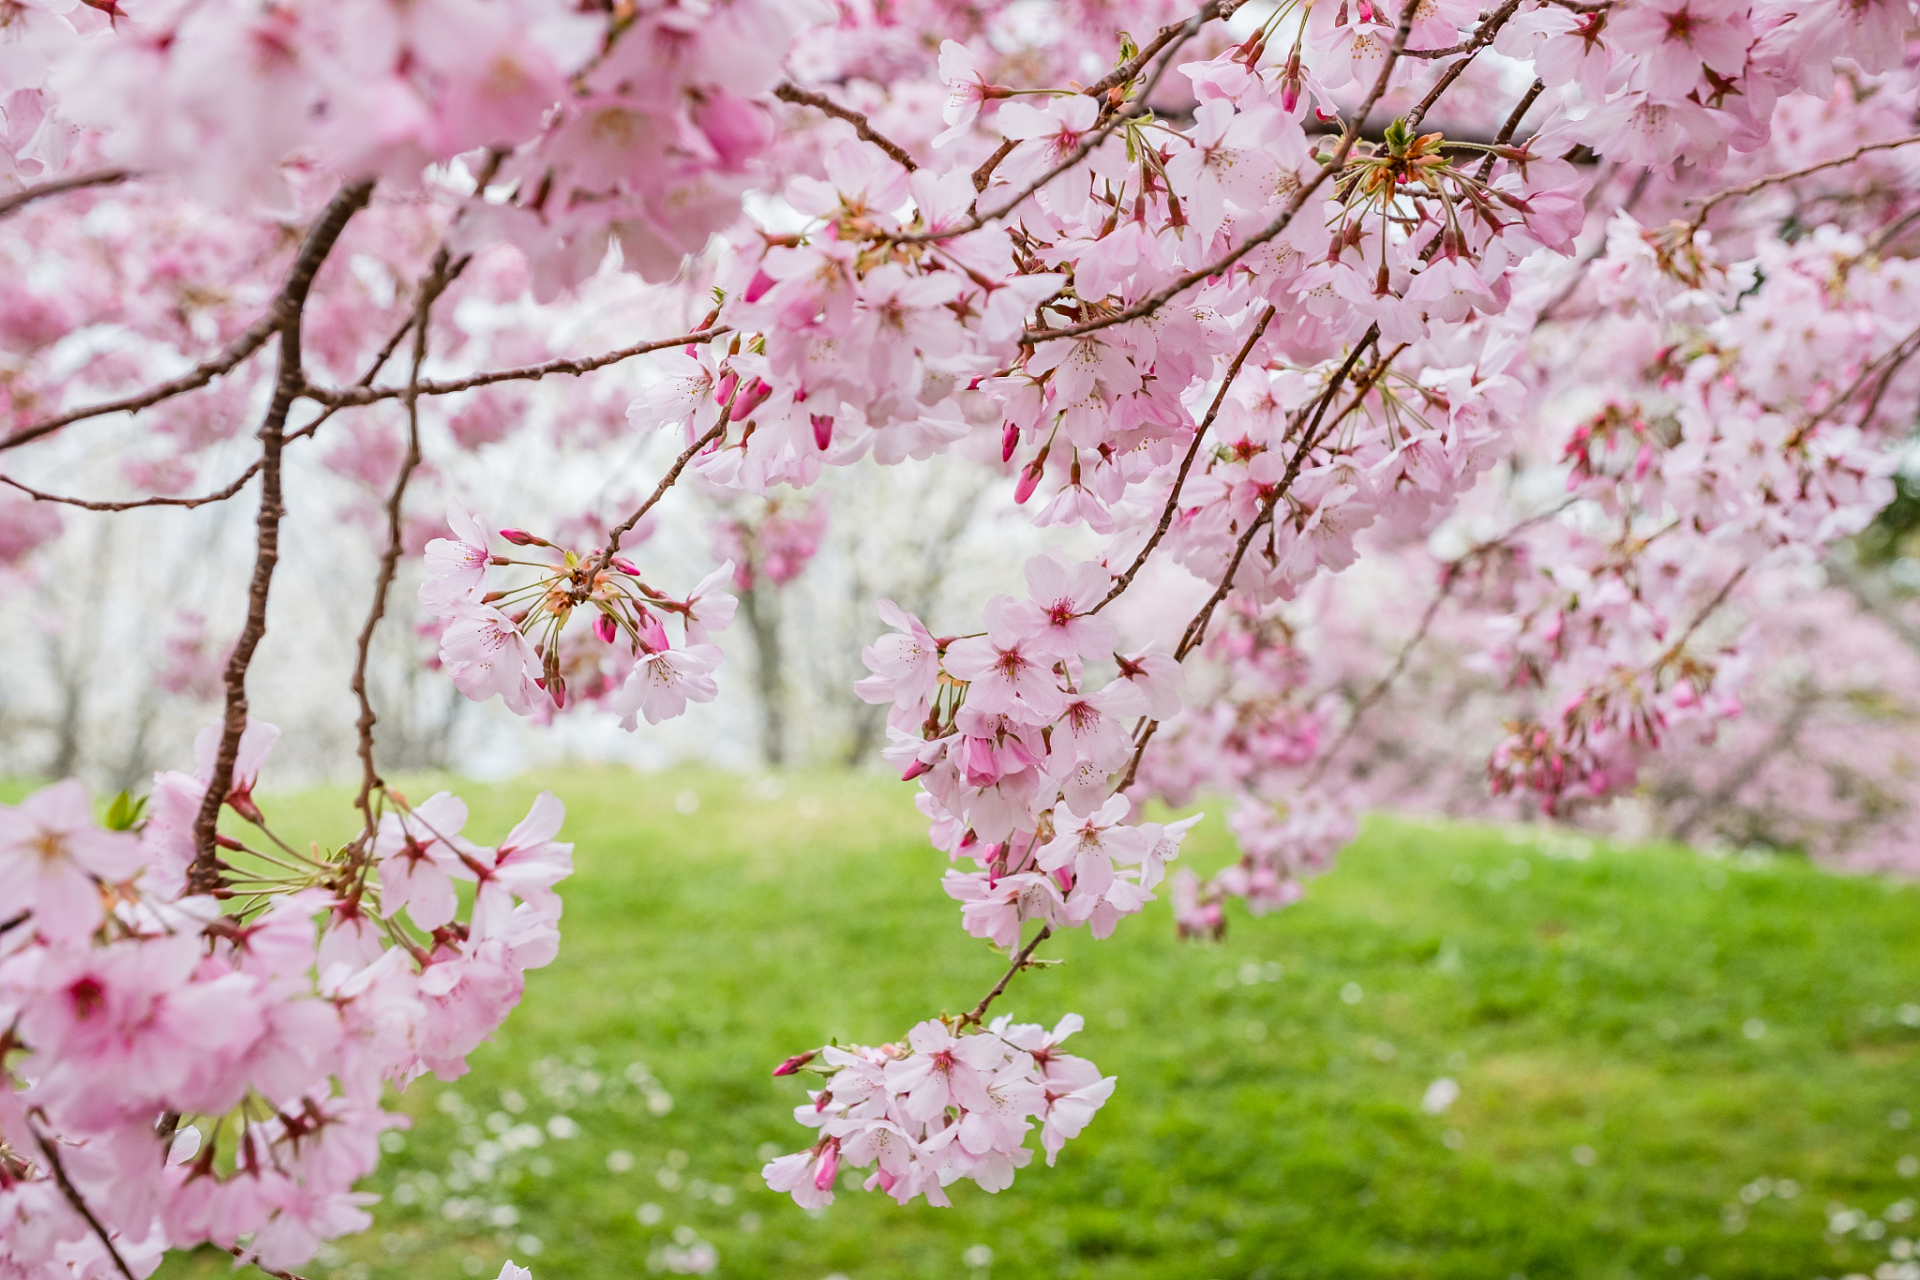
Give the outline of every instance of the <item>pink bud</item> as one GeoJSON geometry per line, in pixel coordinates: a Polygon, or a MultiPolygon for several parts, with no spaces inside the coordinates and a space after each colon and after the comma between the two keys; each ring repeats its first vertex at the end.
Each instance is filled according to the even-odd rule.
{"type": "Polygon", "coordinates": [[[739,392],[734,401],[731,416],[736,420],[743,420],[768,398],[772,389],[764,380],[756,377],[739,392]]]}
{"type": "Polygon", "coordinates": [[[617,570],[622,573],[635,578],[640,577],[640,571],[631,561],[623,557],[616,556],[611,559],[610,564],[617,570]]]}
{"type": "Polygon", "coordinates": [[[743,300],[750,303],[756,301],[772,288],[776,282],[762,269],[757,271],[743,293],[743,300]]]}
{"type": "Polygon", "coordinates": [[[810,418],[817,447],[824,451],[830,446],[835,422],[833,415],[823,414],[811,414],[810,418]]]}
{"type": "Polygon", "coordinates": [[[717,403],[726,404],[732,396],[739,380],[736,373],[729,371],[722,375],[715,386],[714,397],[717,403]]]}
{"type": "Polygon", "coordinates": [[[650,613],[642,613],[639,629],[644,647],[650,652],[666,651],[670,646],[667,636],[659,619],[650,613]]]}
{"type": "Polygon", "coordinates": [[[1024,504],[1033,494],[1041,477],[1042,468],[1038,461],[1023,471],[1016,486],[1015,499],[1017,504],[1024,504]]]}
{"type": "Polygon", "coordinates": [[[818,1050],[811,1050],[789,1057],[773,1069],[772,1076],[780,1077],[794,1074],[818,1055],[818,1050]]]}
{"type": "Polygon", "coordinates": [[[515,528],[507,528],[499,531],[501,537],[510,543],[517,546],[540,545],[547,545],[546,541],[537,537],[529,532],[515,528]]]}
{"type": "Polygon", "coordinates": [[[1003,462],[1010,461],[1018,445],[1020,434],[1019,428],[1014,423],[1007,423],[1004,428],[1003,435],[1003,462]]]}
{"type": "Polygon", "coordinates": [[[929,763],[917,759],[902,773],[902,781],[911,781],[929,772],[932,767],[929,763]]]}
{"type": "Polygon", "coordinates": [[[837,1139],[830,1139],[819,1157],[813,1181],[816,1189],[824,1191],[831,1189],[838,1170],[839,1158],[839,1144],[837,1139]]]}
{"type": "Polygon", "coordinates": [[[612,617],[604,612],[595,617],[593,626],[596,636],[604,643],[612,644],[618,635],[616,624],[612,617]]]}
{"type": "Polygon", "coordinates": [[[773,139],[774,129],[771,117],[765,109],[745,99],[722,92],[709,95],[697,101],[692,113],[695,124],[713,148],[726,171],[738,172],[773,139]]]}

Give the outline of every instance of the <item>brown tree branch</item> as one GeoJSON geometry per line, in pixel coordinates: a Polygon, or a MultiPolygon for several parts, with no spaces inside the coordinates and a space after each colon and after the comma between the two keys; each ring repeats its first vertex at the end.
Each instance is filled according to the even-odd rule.
{"type": "Polygon", "coordinates": [[[51,1174],[64,1196],[90,1227],[105,1248],[124,1280],[134,1280],[133,1274],[115,1245],[108,1231],[85,1201],[67,1173],[57,1150],[56,1144],[48,1139],[29,1118],[27,1124],[47,1162],[51,1174]]]}
{"type": "Polygon", "coordinates": [[[1920,133],[1899,138],[1865,145],[1845,155],[1792,171],[1765,176],[1743,185],[1727,189],[1706,197],[1691,197],[1685,203],[1701,206],[1689,225],[1695,229],[1701,227],[1713,209],[1725,201],[1752,194],[1768,186],[1796,180],[1829,169],[1847,165],[1871,153],[1899,148],[1920,143],[1920,133]]]}
{"type": "Polygon", "coordinates": [[[790,103],[812,107],[829,116],[848,122],[854,126],[857,136],[879,148],[911,173],[919,167],[906,149],[873,129],[867,116],[861,112],[841,106],[822,94],[805,90],[789,82],[783,82],[772,91],[775,97],[790,103]]]}
{"type": "Polygon", "coordinates": [[[1457,51],[1463,55],[1450,64],[1425,96],[1405,117],[1406,128],[1415,131],[1430,109],[1466,69],[1480,49],[1486,46],[1518,9],[1520,0],[1506,1],[1477,27],[1472,37],[1458,46],[1457,51]]]}
{"type": "Polygon", "coordinates": [[[1180,467],[1156,528],[1131,565],[1112,586],[1108,594],[1087,613],[1097,614],[1126,590],[1170,528],[1184,484],[1204,437],[1216,419],[1228,392],[1248,357],[1276,313],[1276,307],[1270,304],[1261,316],[1225,374],[1220,387],[1200,424],[1180,467]]]}
{"type": "Polygon", "coordinates": [[[41,491],[9,477],[0,476],[0,482],[30,496],[33,500],[73,506],[98,512],[116,512],[149,507],[177,507],[191,509],[229,499],[236,495],[261,468],[261,461],[255,460],[234,481],[218,490],[188,498],[157,496],[125,501],[96,501],[41,491]]]}
{"type": "Polygon", "coordinates": [[[42,199],[81,189],[118,184],[133,176],[130,170],[110,168],[50,180],[29,186],[0,198],[0,220],[7,217],[30,204],[42,199]]]}
{"type": "Polygon", "coordinates": [[[201,363],[186,373],[137,394],[76,409],[30,425],[0,439],[0,451],[8,450],[41,438],[72,423],[117,412],[135,412],[170,398],[205,386],[215,378],[229,372],[256,352],[282,327],[283,322],[277,302],[275,308],[247,329],[217,355],[201,363]]]}
{"type": "Polygon", "coordinates": [[[1228,596],[1239,567],[1257,532],[1270,521],[1279,501],[1287,495],[1309,452],[1318,442],[1316,434],[1328,406],[1350,374],[1363,352],[1378,341],[1378,325],[1373,325],[1354,346],[1317,401],[1316,409],[1306,427],[1281,480],[1263,503],[1262,508],[1238,540],[1232,557],[1217,587],[1190,622],[1173,657],[1182,661],[1203,640],[1213,611],[1228,596]]]}
{"type": "Polygon", "coordinates": [[[970,1010],[961,1016],[956,1024],[956,1030],[972,1025],[984,1025],[984,1017],[991,1004],[1003,993],[1014,976],[1031,964],[1033,954],[1038,947],[1052,935],[1051,925],[1043,925],[1033,939],[1015,954],[1009,967],[990,991],[970,1010]]]}
{"type": "Polygon", "coordinates": [[[537,381],[551,374],[579,376],[638,356],[669,348],[706,343],[733,331],[729,326],[713,325],[690,333],[651,341],[591,357],[558,359],[527,366],[490,371],[447,381],[422,380],[412,385],[377,387],[369,385],[330,389],[303,382],[300,395],[332,408],[359,406],[412,395],[423,397],[441,396],[508,381],[537,381]]]}
{"type": "MultiPolygon", "coordinates": [[[[1036,192],[1061,175],[1074,168],[1126,122],[1147,113],[1147,101],[1170,66],[1173,55],[1222,9],[1226,0],[1212,0],[1192,17],[1175,29],[1174,34],[1156,45],[1160,59],[1142,91],[1131,101],[1113,111],[1102,123],[1087,132],[1071,153],[990,212],[975,212],[954,227],[919,232],[901,233],[886,238],[894,244],[910,244],[944,240],[967,234],[1013,212],[1036,192]]],[[[983,174],[990,174],[992,165],[1014,148],[1005,144],[974,176],[976,190],[984,190],[983,174]]],[[[1110,104],[1103,102],[1103,113],[1110,104]]]]}
{"type": "Polygon", "coordinates": [[[309,231],[271,313],[280,334],[279,366],[274,392],[260,431],[262,492],[257,524],[256,562],[249,590],[247,617],[225,671],[225,721],[211,777],[193,826],[196,856],[187,876],[189,893],[209,893],[219,886],[219,873],[215,839],[219,812],[231,788],[239,744],[249,715],[245,679],[255,650],[265,633],[268,597],[278,556],[279,524],[284,511],[281,487],[281,456],[287,412],[305,384],[302,359],[302,315],[314,279],[353,215],[368,203],[374,186],[371,179],[351,184],[338,192],[309,231]]]}
{"type": "Polygon", "coordinates": [[[293,1272],[268,1267],[260,1261],[257,1255],[248,1255],[243,1248],[236,1246],[225,1246],[225,1250],[241,1262],[252,1266],[276,1280],[304,1280],[304,1278],[293,1272]]]}
{"type": "Polygon", "coordinates": [[[377,829],[370,799],[374,790],[383,784],[374,761],[374,728],[378,720],[367,690],[367,671],[373,638],[382,619],[404,545],[403,518],[404,497],[411,478],[422,460],[419,426],[418,391],[421,369],[426,358],[430,310],[455,277],[444,244],[436,254],[429,272],[420,285],[409,327],[414,335],[408,385],[403,400],[407,416],[407,448],[386,504],[388,539],[380,561],[372,602],[357,641],[356,659],[350,686],[361,710],[355,726],[364,776],[355,802],[364,817],[366,840],[371,841],[377,829]]]}
{"type": "Polygon", "coordinates": [[[649,497],[626,519],[609,530],[606,543],[581,588],[582,592],[590,589],[592,579],[607,569],[619,549],[621,539],[660,501],[676,482],[686,465],[703,449],[725,436],[733,403],[731,396],[716,425],[688,446],[677,458],[649,497]]]}

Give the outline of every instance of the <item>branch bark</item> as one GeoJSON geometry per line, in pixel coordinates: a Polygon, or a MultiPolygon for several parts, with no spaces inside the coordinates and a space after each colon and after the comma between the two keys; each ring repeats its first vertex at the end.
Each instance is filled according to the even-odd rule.
{"type": "Polygon", "coordinates": [[[215,842],[219,812],[231,788],[240,740],[249,718],[245,676],[265,630],[268,598],[278,557],[279,524],[284,512],[281,484],[281,456],[287,414],[304,384],[301,323],[306,300],[319,270],[350,220],[370,199],[374,182],[367,180],[345,187],[335,196],[309,231],[270,315],[280,337],[279,366],[273,395],[261,428],[261,501],[257,519],[256,562],[249,590],[247,617],[225,671],[225,709],[223,730],[209,784],[192,828],[196,854],[188,875],[189,893],[210,893],[219,886],[219,867],[215,842]]]}
{"type": "Polygon", "coordinates": [[[29,186],[0,199],[0,219],[4,219],[30,204],[42,199],[81,189],[118,184],[134,176],[131,170],[109,168],[50,180],[29,186]]]}
{"type": "Polygon", "coordinates": [[[373,638],[384,615],[404,544],[402,523],[404,499],[411,477],[422,461],[417,400],[420,373],[426,357],[431,308],[455,277],[444,244],[435,256],[427,277],[420,284],[410,325],[413,338],[408,385],[403,398],[407,416],[407,448],[386,505],[388,540],[381,558],[373,599],[358,638],[351,688],[361,709],[355,726],[364,776],[355,802],[364,817],[366,840],[371,841],[377,829],[371,803],[372,792],[383,784],[374,761],[374,730],[377,720],[367,689],[367,671],[373,638]]]}

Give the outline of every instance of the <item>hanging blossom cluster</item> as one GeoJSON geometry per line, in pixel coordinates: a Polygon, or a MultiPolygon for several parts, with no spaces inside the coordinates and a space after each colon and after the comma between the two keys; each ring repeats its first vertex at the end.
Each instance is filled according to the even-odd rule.
{"type": "Polygon", "coordinates": [[[128,1267],[146,1275],[166,1249],[208,1242],[275,1272],[306,1263],[324,1241],[371,1225],[357,1182],[376,1166],[380,1133],[406,1120],[382,1108],[382,1088],[432,1072],[447,1080],[465,1073],[465,1057],[500,1024],[522,995],[525,971],[549,964],[558,950],[559,881],[571,871],[571,846],[554,842],[564,810],[547,792],[498,847],[463,838],[466,806],[445,792],[410,807],[394,792],[369,839],[336,851],[298,851],[275,836],[251,793],[278,730],[256,721],[242,734],[240,759],[221,806],[253,829],[249,838],[218,834],[219,888],[194,890],[192,824],[209,787],[218,727],[201,734],[196,773],[161,773],[144,805],[118,800],[100,825],[78,780],[55,783],[0,814],[0,1017],[10,1087],[0,1097],[0,1257],[13,1274],[106,1276],[128,1267]],[[475,886],[467,919],[457,911],[456,881],[475,886]]]}
{"type": "Polygon", "coordinates": [[[432,540],[426,547],[427,577],[419,592],[423,608],[444,623],[438,657],[459,691],[479,701],[498,695],[509,708],[522,716],[566,706],[571,682],[576,697],[595,699],[619,715],[623,727],[632,730],[642,715],[652,725],[684,713],[690,702],[712,701],[719,689],[712,676],[722,656],[710,636],[730,624],[738,601],[718,588],[734,575],[730,562],[703,579],[685,599],[674,599],[649,586],[633,561],[599,548],[586,553],[561,550],[545,539],[521,530],[501,530],[505,542],[549,557],[544,563],[489,552],[489,535],[476,519],[456,505],[448,515],[455,537],[432,540]],[[534,570],[519,586],[486,591],[491,565],[534,570]],[[683,644],[674,647],[663,623],[667,618],[678,622],[683,644]],[[592,618],[586,626],[566,629],[578,611],[592,618]],[[561,637],[571,634],[576,642],[563,645],[561,637]]]}
{"type": "Polygon", "coordinates": [[[1136,5],[1130,35],[1094,6],[1038,27],[1018,4],[515,0],[0,0],[0,451],[22,461],[6,523],[18,559],[52,532],[28,504],[198,508],[259,488],[255,566],[201,762],[94,829],[70,785],[28,803],[1,883],[32,886],[5,933],[0,1249],[27,1275],[98,1275],[209,1239],[280,1270],[364,1218],[349,1188],[374,1159],[379,1083],[460,1066],[553,951],[564,853],[551,800],[496,849],[466,844],[451,796],[410,805],[379,774],[368,654],[398,580],[418,573],[441,669],[465,695],[541,721],[583,706],[654,724],[716,696],[731,594],[810,555],[804,520],[686,589],[635,558],[683,477],[772,504],[837,465],[988,458],[1033,523],[1069,539],[950,636],[889,604],[859,694],[890,709],[886,758],[916,785],[961,927],[1008,955],[1001,980],[964,1016],[925,1019],[890,1047],[802,1052],[781,1066],[831,1069],[801,1116],[821,1137],[766,1172],[803,1203],[825,1203],[843,1158],[903,1202],[966,1178],[1006,1188],[1037,1118],[1050,1162],[1114,1087],[1047,1033],[988,1012],[1057,929],[1109,934],[1156,895],[1191,823],[1148,822],[1143,804],[1224,787],[1242,859],[1209,882],[1176,872],[1169,892],[1184,930],[1218,932],[1229,900],[1284,906],[1350,837],[1359,806],[1415,792],[1434,755],[1477,758],[1485,790],[1567,812],[1631,788],[1667,746],[1735,722],[1756,657],[1740,618],[1884,506],[1904,429],[1920,408],[1914,11],[1910,0],[1647,0],[1136,5]],[[280,845],[250,797],[266,735],[248,724],[247,683],[280,564],[287,449],[309,450],[374,497],[362,513],[383,537],[357,651],[358,833],[332,852],[280,845]],[[680,451],[650,494],[609,514],[603,490],[539,534],[482,525],[435,463],[537,432],[586,446],[672,435],[680,451]],[[121,500],[52,493],[32,468],[110,418],[133,424],[121,500]],[[555,354],[556,321],[604,303],[662,326],[593,356],[555,354]],[[1463,721],[1422,654],[1446,650],[1492,715],[1463,721]],[[214,986],[257,1014],[198,1027],[214,986]],[[451,533],[416,552],[427,488],[451,533]],[[614,266],[667,285],[624,294],[614,266]]]}
{"type": "Polygon", "coordinates": [[[1034,1154],[1024,1141],[1038,1119],[1049,1166],[1068,1139],[1078,1136],[1117,1084],[1084,1059],[1059,1051],[1059,1044],[1083,1026],[1080,1016],[1069,1014],[1051,1031],[1037,1024],[1014,1025],[1005,1015],[971,1034],[964,1029],[979,1016],[923,1022],[910,1031],[905,1045],[845,1049],[835,1046],[793,1057],[776,1069],[776,1076],[810,1070],[827,1078],[794,1113],[797,1121],[822,1133],[813,1149],[774,1158],[763,1170],[768,1184],[810,1210],[832,1203],[839,1167],[874,1168],[863,1185],[885,1192],[903,1205],[923,1195],[930,1204],[949,1205],[943,1188],[964,1177],[990,1192],[1006,1189],[1034,1154]]]}

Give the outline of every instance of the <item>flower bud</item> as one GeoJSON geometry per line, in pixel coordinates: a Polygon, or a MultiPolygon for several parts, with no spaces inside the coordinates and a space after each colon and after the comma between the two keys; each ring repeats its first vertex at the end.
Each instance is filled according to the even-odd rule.
{"type": "Polygon", "coordinates": [[[838,1170],[839,1158],[839,1144],[837,1139],[830,1139],[819,1156],[813,1181],[816,1189],[824,1191],[831,1189],[838,1170]]]}
{"type": "Polygon", "coordinates": [[[816,446],[824,452],[831,444],[835,422],[834,416],[829,414],[811,414],[810,419],[816,446]]]}
{"type": "Polygon", "coordinates": [[[794,1074],[801,1068],[818,1056],[818,1050],[811,1050],[789,1057],[773,1069],[772,1076],[779,1077],[794,1074]]]}
{"type": "Polygon", "coordinates": [[[526,531],[515,528],[508,528],[499,531],[501,537],[513,545],[522,546],[534,545],[539,546],[550,546],[549,542],[526,531]]]}
{"type": "Polygon", "coordinates": [[[640,578],[640,570],[629,560],[623,557],[616,556],[611,559],[610,563],[616,570],[631,577],[640,578]]]}
{"type": "Polygon", "coordinates": [[[775,282],[763,269],[758,269],[747,286],[743,294],[743,300],[749,303],[758,301],[768,290],[772,288],[775,282]]]}
{"type": "Polygon", "coordinates": [[[1018,445],[1021,430],[1014,424],[1010,422],[1005,425],[1003,435],[1003,462],[1010,461],[1018,445]]]}
{"type": "Polygon", "coordinates": [[[593,625],[594,633],[603,643],[612,644],[618,635],[617,627],[612,617],[605,613],[601,613],[596,616],[593,625]]]}
{"type": "Polygon", "coordinates": [[[734,400],[731,415],[734,420],[743,420],[771,395],[772,387],[762,379],[755,377],[752,381],[742,388],[734,400]]]}

